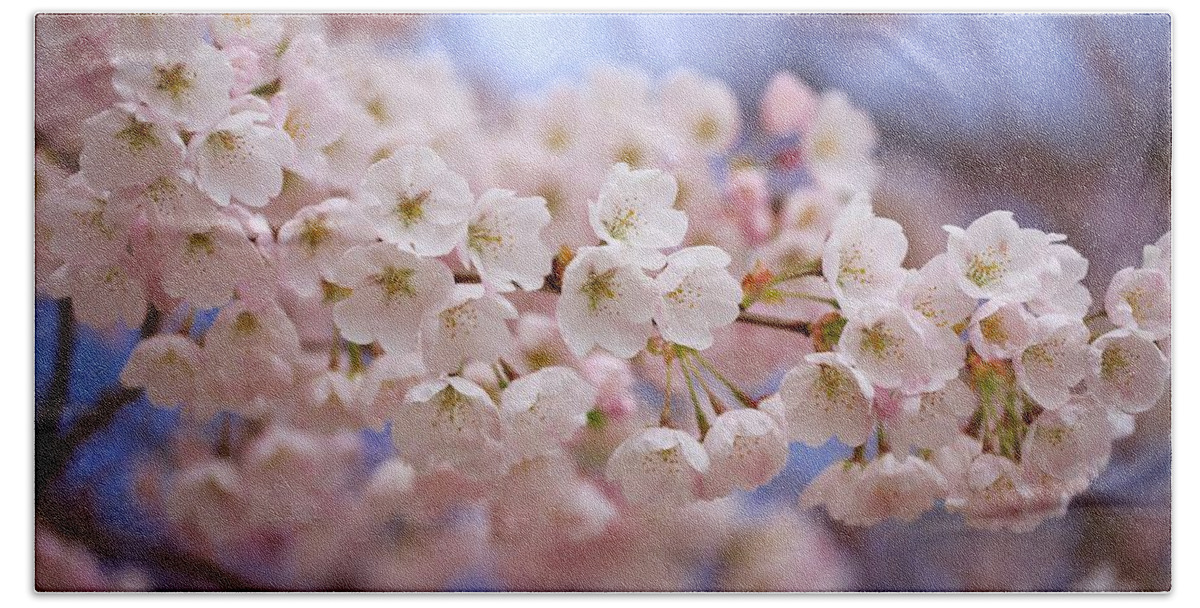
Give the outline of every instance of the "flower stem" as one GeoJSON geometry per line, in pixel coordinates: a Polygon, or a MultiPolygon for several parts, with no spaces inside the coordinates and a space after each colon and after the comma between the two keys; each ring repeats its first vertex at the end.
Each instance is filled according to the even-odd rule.
{"type": "Polygon", "coordinates": [[[703,440],[710,428],[696,392],[692,378],[687,368],[681,358],[680,364],[682,372],[686,380],[691,401],[693,406],[698,428],[700,432],[700,439],[703,440]]]}
{"type": "Polygon", "coordinates": [[[738,387],[718,370],[715,366],[705,359],[698,351],[692,350],[690,353],[696,361],[708,371],[719,381],[726,386],[734,396],[744,407],[753,408],[757,407],[758,401],[748,395],[738,387]]]}

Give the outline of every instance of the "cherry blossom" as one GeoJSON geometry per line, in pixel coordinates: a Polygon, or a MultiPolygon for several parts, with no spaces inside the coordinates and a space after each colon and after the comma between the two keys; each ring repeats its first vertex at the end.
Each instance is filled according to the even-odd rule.
{"type": "Polygon", "coordinates": [[[1087,379],[1088,385],[1098,401],[1127,413],[1139,413],[1153,407],[1166,389],[1167,378],[1170,371],[1169,364],[1150,336],[1135,330],[1117,329],[1100,336],[1092,344],[1099,356],[1094,358],[1087,379]]]}
{"type": "Polygon", "coordinates": [[[1107,461],[1112,445],[1112,428],[1104,409],[1088,398],[1079,398],[1053,412],[1039,418],[1031,427],[1022,450],[1022,458],[1046,474],[1059,479],[1068,480],[1082,476],[1093,476],[1099,473],[1107,461]]]}
{"type": "Polygon", "coordinates": [[[787,425],[792,438],[813,446],[820,446],[833,436],[850,445],[860,445],[865,443],[873,430],[872,400],[875,390],[861,373],[845,364],[835,355],[827,353],[809,355],[805,361],[787,373],[779,390],[787,418],[787,425]]]}
{"type": "Polygon", "coordinates": [[[1113,275],[1105,297],[1105,308],[1109,319],[1119,326],[1143,331],[1148,333],[1156,339],[1168,336],[1171,331],[1171,295],[1169,274],[1158,270],[1126,268],[1113,275]]]}
{"type": "Polygon", "coordinates": [[[672,74],[661,87],[660,102],[667,121],[677,125],[678,130],[689,144],[709,152],[718,152],[727,148],[738,134],[740,119],[736,98],[723,82],[706,79],[693,71],[681,70],[672,74]]]}
{"type": "Polygon", "coordinates": [[[96,328],[109,328],[122,321],[127,328],[134,328],[140,325],[145,318],[147,302],[146,290],[139,266],[128,253],[121,253],[75,264],[64,264],[47,279],[46,290],[52,297],[71,299],[74,313],[81,322],[96,328]]]}
{"type": "Polygon", "coordinates": [[[667,258],[666,267],[655,279],[660,295],[653,318],[664,338],[675,343],[697,349],[706,349],[713,344],[712,329],[730,324],[737,318],[743,294],[740,285],[725,269],[731,261],[730,256],[717,247],[701,246],[682,249],[667,258]]]}
{"type": "Polygon", "coordinates": [[[285,131],[265,125],[266,113],[245,109],[220,120],[208,130],[194,135],[188,145],[188,162],[193,169],[195,183],[220,205],[228,205],[232,199],[251,207],[263,207],[281,193],[283,185],[283,169],[291,163],[295,154],[295,146],[285,131]]]}
{"type": "Polygon", "coordinates": [[[468,223],[465,249],[471,264],[478,269],[482,279],[499,291],[506,292],[518,287],[524,290],[535,290],[540,288],[550,270],[552,252],[539,237],[539,233],[550,223],[551,218],[544,199],[540,197],[519,198],[514,192],[491,188],[480,197],[478,215],[468,223]]]}
{"type": "Polygon", "coordinates": [[[904,449],[911,448],[935,450],[952,443],[961,435],[961,430],[980,403],[977,396],[962,380],[952,379],[941,389],[920,394],[906,401],[906,405],[886,422],[888,439],[894,447],[904,449]],[[914,408],[907,404],[915,404],[914,408]]]}
{"type": "Polygon", "coordinates": [[[1091,361],[1091,354],[1087,343],[1090,335],[1085,325],[1079,320],[1064,316],[1048,315],[1036,319],[1032,325],[1032,336],[1028,346],[1013,358],[1013,369],[1022,389],[1043,408],[1054,410],[1066,403],[1071,397],[1071,389],[1081,382],[1088,372],[1091,361]]]}
{"type": "Polygon", "coordinates": [[[898,306],[875,305],[858,310],[849,316],[838,343],[838,351],[849,361],[875,386],[902,389],[909,391],[936,390],[956,376],[963,363],[963,345],[952,331],[930,325],[921,325],[898,306]]]}
{"type": "Polygon", "coordinates": [[[456,285],[453,292],[439,304],[431,308],[422,321],[421,329],[422,351],[426,367],[433,372],[453,373],[472,360],[491,364],[509,352],[514,338],[505,321],[518,317],[517,309],[501,296],[486,293],[484,287],[479,285],[456,285]]]}
{"type": "Polygon", "coordinates": [[[875,147],[877,134],[874,125],[866,113],[852,105],[846,94],[840,91],[828,91],[821,95],[812,119],[810,131],[804,141],[806,156],[810,163],[810,169],[818,181],[831,190],[851,195],[872,190],[876,177],[871,156],[875,147]]]}
{"type": "Polygon", "coordinates": [[[393,427],[393,438],[399,454],[420,470],[432,470],[441,467],[455,467],[467,475],[486,476],[489,456],[495,448],[501,432],[501,420],[499,410],[489,395],[479,386],[467,380],[451,376],[415,385],[407,394],[403,406],[396,411],[396,423],[393,427]]]}
{"type": "Polygon", "coordinates": [[[443,160],[431,148],[407,146],[395,151],[391,156],[372,165],[363,178],[362,189],[368,219],[376,226],[382,239],[422,256],[444,255],[467,238],[467,225],[475,210],[475,204],[466,181],[448,168],[443,160]]]}
{"type": "Polygon", "coordinates": [[[310,295],[319,291],[323,277],[329,274],[343,254],[354,246],[367,245],[374,241],[371,228],[358,207],[345,198],[333,198],[316,205],[302,208],[280,227],[277,237],[277,254],[282,276],[288,285],[302,295],[310,295]]]}
{"type": "Polygon", "coordinates": [[[587,413],[596,402],[597,391],[570,367],[554,366],[545,368],[513,380],[502,393],[500,408],[509,430],[509,442],[521,455],[554,454],[587,423],[587,413]]]}
{"type": "Polygon", "coordinates": [[[677,183],[672,176],[657,170],[631,170],[626,163],[618,163],[612,167],[595,203],[589,205],[589,221],[597,236],[611,244],[624,244],[632,247],[663,248],[680,245],[688,225],[686,214],[672,208],[677,194],[677,183]]]}
{"type": "Polygon", "coordinates": [[[453,275],[440,261],[419,258],[415,255],[385,243],[350,248],[327,274],[328,281],[342,289],[349,289],[350,293],[333,305],[333,320],[346,339],[362,344],[378,341],[388,351],[404,352],[417,349],[417,340],[423,316],[451,294],[453,287],[453,275]]]}
{"type": "Polygon", "coordinates": [[[121,372],[120,379],[123,385],[130,387],[143,387],[150,402],[161,407],[172,408],[189,401],[194,397],[195,384],[201,357],[200,347],[185,336],[167,334],[159,334],[139,343],[121,372]]]}
{"type": "Polygon", "coordinates": [[[954,269],[961,289],[969,296],[982,299],[1000,298],[1010,302],[1023,302],[1035,295],[1041,285],[1037,271],[1049,259],[1055,259],[1051,254],[1050,246],[1055,238],[1037,230],[1020,228],[1009,211],[994,211],[976,220],[964,230],[953,226],[943,227],[949,234],[947,249],[948,260],[954,269]]]}
{"type": "Polygon", "coordinates": [[[1022,304],[1007,304],[1000,300],[991,300],[975,311],[968,327],[968,334],[971,345],[980,355],[989,360],[1013,358],[1030,344],[1034,334],[1033,317],[1022,304]]]}
{"type": "Polygon", "coordinates": [[[651,321],[658,298],[658,291],[653,281],[643,273],[638,264],[618,246],[581,248],[564,273],[561,296],[557,304],[558,321],[562,337],[575,355],[581,358],[597,346],[621,358],[630,358],[645,347],[646,341],[652,334],[651,321]]]}
{"type": "Polygon", "coordinates": [[[875,217],[869,205],[856,203],[846,207],[834,223],[822,257],[822,273],[831,286],[838,302],[845,308],[853,308],[877,299],[885,300],[894,297],[906,276],[901,264],[907,252],[908,244],[900,225],[891,219],[875,217]]]}
{"type": "Polygon", "coordinates": [[[224,55],[211,46],[200,44],[183,54],[144,55],[118,60],[113,81],[114,90],[125,100],[142,104],[157,122],[178,125],[190,130],[205,130],[224,117],[230,109],[229,93],[233,85],[234,75],[232,67],[224,55]]]}
{"type": "Polygon", "coordinates": [[[769,481],[784,468],[788,455],[788,440],[783,429],[768,414],[752,409],[742,409],[727,412],[717,417],[705,436],[703,445],[710,459],[710,469],[705,478],[705,490],[712,496],[726,496],[735,488],[751,491],[769,481]]]}
{"type": "Polygon", "coordinates": [[[872,461],[863,468],[857,479],[852,482],[852,503],[836,519],[850,525],[863,526],[873,525],[890,518],[911,522],[934,506],[935,501],[942,499],[947,491],[947,483],[943,475],[934,467],[923,459],[909,456],[898,457],[889,453],[872,461]]]}
{"type": "Polygon", "coordinates": [[[187,223],[174,227],[159,238],[160,254],[163,258],[162,283],[163,290],[173,297],[187,300],[194,307],[200,309],[222,306],[233,298],[239,286],[260,284],[266,280],[266,265],[262,256],[248,237],[241,224],[232,218],[217,216],[212,223],[195,224],[187,223]]]}
{"type": "Polygon", "coordinates": [[[694,500],[701,485],[702,476],[709,471],[710,460],[702,445],[693,437],[682,431],[658,427],[646,429],[621,443],[609,458],[606,475],[619,486],[625,499],[643,509],[664,508],[683,505],[694,500]]]}
{"type": "Polygon", "coordinates": [[[300,353],[300,343],[295,326],[284,311],[274,302],[249,302],[238,300],[223,307],[206,334],[196,386],[196,396],[188,412],[201,421],[207,420],[220,411],[228,409],[249,417],[261,417],[291,397],[295,385],[300,353]]]}
{"type": "Polygon", "coordinates": [[[171,130],[138,117],[135,113],[116,107],[89,118],[83,126],[83,148],[79,160],[80,172],[94,190],[109,191],[149,183],[159,176],[173,173],[183,166],[185,147],[178,134],[171,130]]]}
{"type": "Polygon", "coordinates": [[[778,72],[771,79],[760,103],[759,118],[766,132],[779,136],[796,133],[810,133],[819,98],[809,86],[788,72],[778,72]]]}

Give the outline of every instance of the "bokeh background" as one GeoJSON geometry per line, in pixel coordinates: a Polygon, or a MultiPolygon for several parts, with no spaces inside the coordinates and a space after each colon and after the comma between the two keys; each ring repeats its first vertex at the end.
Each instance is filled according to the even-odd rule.
{"type": "MultiPolygon", "coordinates": [[[[840,89],[872,116],[880,130],[878,212],[903,223],[911,243],[908,266],[918,266],[946,245],[942,224],[963,225],[992,209],[1012,209],[1022,225],[1060,233],[1092,263],[1087,284],[1098,300],[1115,270],[1141,262],[1141,245],[1153,242],[1171,226],[1171,18],[1163,14],[977,15],[917,14],[892,15],[450,15],[344,17],[332,21],[334,36],[371,38],[384,49],[445,53],[484,100],[540,91],[557,82],[578,82],[591,67],[603,63],[632,64],[657,77],[683,65],[723,80],[736,92],[748,122],[771,75],[788,69],[818,90],[840,89]]],[[[1170,589],[1171,489],[1170,393],[1162,405],[1139,417],[1136,434],[1117,443],[1111,465],[1089,491],[1073,502],[1066,518],[1047,522],[1029,534],[989,533],[964,527],[960,518],[936,510],[912,525],[886,524],[867,530],[845,528],[823,519],[849,557],[855,590],[1114,590],[1170,589]]],[[[178,418],[141,400],[121,410],[68,467],[64,492],[90,509],[87,524],[101,527],[112,546],[101,554],[103,568],[116,572],[135,566],[157,583],[170,584],[171,573],[155,571],[151,557],[163,544],[164,526],[138,512],[135,499],[135,463],[167,445],[178,418]]],[[[114,384],[135,336],[101,335],[79,327],[67,423],[114,384]]],[[[803,485],[839,454],[795,445],[787,470],[751,498],[749,509],[794,502],[803,485]]],[[[52,370],[57,326],[56,303],[42,300],[36,304],[35,396],[43,399],[52,370]]],[[[463,577],[456,589],[494,588],[484,571],[463,577]]]]}

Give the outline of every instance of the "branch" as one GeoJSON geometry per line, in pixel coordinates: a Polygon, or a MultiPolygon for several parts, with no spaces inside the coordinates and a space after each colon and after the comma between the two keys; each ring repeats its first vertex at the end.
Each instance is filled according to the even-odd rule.
{"type": "Polygon", "coordinates": [[[124,542],[108,534],[87,509],[69,510],[61,508],[71,503],[62,501],[57,504],[58,508],[45,512],[39,512],[35,517],[38,526],[84,547],[97,556],[111,560],[129,560],[196,581],[200,584],[171,586],[165,590],[200,590],[212,587],[224,591],[262,590],[264,585],[257,585],[237,574],[226,570],[217,564],[207,559],[158,547],[147,547],[132,549],[124,542]]]}
{"type": "MultiPolygon", "coordinates": [[[[65,434],[59,435],[61,415],[67,401],[74,339],[74,321],[70,314],[71,308],[69,300],[61,300],[60,313],[65,312],[67,316],[60,318],[60,332],[56,366],[51,388],[62,393],[48,391],[42,413],[35,424],[35,508],[41,510],[42,497],[48,484],[60,476],[78,448],[98,432],[108,426],[122,408],[133,401],[141,394],[141,390],[117,386],[106,388],[92,407],[87,410],[65,434]],[[61,387],[54,385],[57,380],[61,387]]],[[[161,316],[154,306],[150,306],[139,332],[141,340],[156,334],[161,326],[161,316]]]]}
{"type": "Polygon", "coordinates": [[[749,312],[741,312],[736,320],[739,322],[793,332],[801,334],[805,336],[811,336],[810,327],[808,323],[801,321],[792,321],[749,312]]]}

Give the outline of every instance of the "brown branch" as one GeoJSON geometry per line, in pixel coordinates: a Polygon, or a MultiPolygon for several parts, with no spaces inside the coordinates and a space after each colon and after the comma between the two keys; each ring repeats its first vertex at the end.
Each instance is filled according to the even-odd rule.
{"type": "Polygon", "coordinates": [[[811,331],[808,323],[801,321],[792,321],[749,312],[742,312],[736,320],[743,323],[798,333],[805,336],[811,336],[811,331]]]}
{"type": "MultiPolygon", "coordinates": [[[[107,427],[123,407],[133,401],[141,394],[141,390],[116,386],[105,389],[97,400],[75,423],[67,432],[59,435],[60,418],[68,397],[72,347],[63,344],[74,341],[74,322],[71,317],[69,300],[62,300],[67,304],[60,303],[60,310],[68,314],[60,320],[60,333],[55,378],[61,377],[61,395],[48,392],[42,411],[35,423],[35,509],[42,508],[42,497],[48,485],[60,476],[79,447],[101,430],[107,427]]],[[[145,339],[157,333],[161,325],[161,314],[151,305],[139,332],[141,339],[145,339]]]]}

